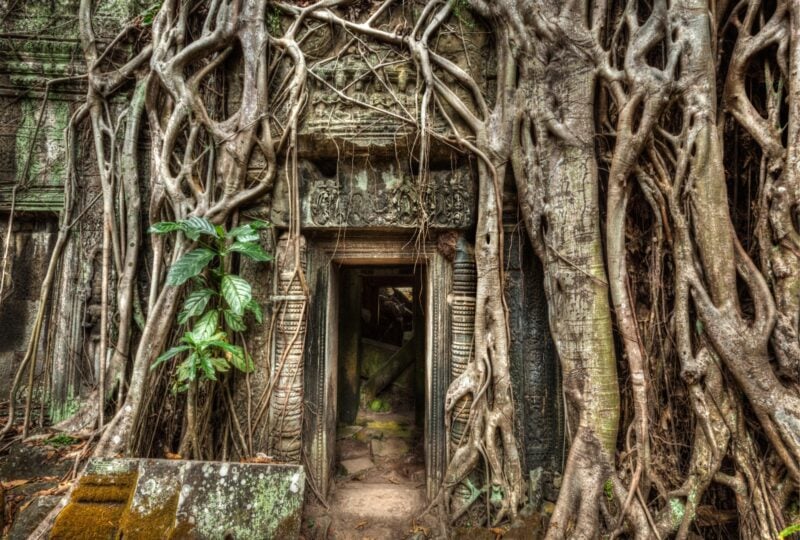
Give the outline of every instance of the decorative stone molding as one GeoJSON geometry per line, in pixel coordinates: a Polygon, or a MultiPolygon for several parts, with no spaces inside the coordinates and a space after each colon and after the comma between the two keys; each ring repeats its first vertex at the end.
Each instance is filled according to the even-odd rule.
{"type": "Polygon", "coordinates": [[[301,466],[277,464],[232,463],[180,460],[92,458],[71,493],[69,502],[57,517],[49,538],[56,539],[87,538],[117,538],[136,539],[159,538],[271,538],[290,539],[299,537],[305,484],[304,470],[301,466]]]}
{"type": "MultiPolygon", "coordinates": [[[[432,228],[465,229],[471,227],[475,219],[475,183],[469,167],[457,167],[452,170],[431,171],[424,184],[420,184],[421,180],[393,163],[382,163],[378,168],[367,162],[341,165],[334,176],[325,176],[312,162],[305,161],[300,164],[301,223],[304,229],[344,228],[417,228],[423,226],[432,228]]],[[[283,179],[277,187],[272,213],[272,221],[279,226],[286,226],[289,222],[287,184],[283,179]]]]}

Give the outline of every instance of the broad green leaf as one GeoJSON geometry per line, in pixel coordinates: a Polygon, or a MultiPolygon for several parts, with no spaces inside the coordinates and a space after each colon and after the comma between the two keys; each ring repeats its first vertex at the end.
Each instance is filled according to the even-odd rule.
{"type": "Polygon", "coordinates": [[[193,352],[186,360],[179,365],[175,375],[178,382],[183,382],[189,380],[194,380],[196,373],[196,356],[193,352]]]}
{"type": "Polygon", "coordinates": [[[241,348],[238,346],[221,339],[216,339],[208,342],[210,346],[212,346],[223,350],[224,351],[232,354],[238,351],[241,351],[241,348]]]}
{"type": "Polygon", "coordinates": [[[261,307],[253,298],[246,304],[245,309],[251,312],[256,320],[257,323],[261,324],[263,321],[263,315],[261,307]]]}
{"type": "Polygon", "coordinates": [[[259,242],[260,238],[259,234],[255,231],[250,234],[245,234],[237,236],[237,241],[241,242],[254,243],[259,242]]]}
{"type": "Polygon", "coordinates": [[[208,355],[201,355],[199,358],[199,364],[202,371],[206,378],[213,381],[216,381],[216,371],[208,355]]]}
{"type": "Polygon", "coordinates": [[[185,298],[183,309],[178,318],[178,324],[185,324],[190,318],[202,314],[212,296],[215,294],[213,290],[206,288],[194,291],[185,298]]]}
{"type": "Polygon", "coordinates": [[[255,241],[259,239],[257,232],[264,229],[271,227],[271,224],[267,222],[259,220],[256,220],[232,229],[225,236],[229,238],[234,238],[243,241],[255,241]]]}
{"type": "Polygon", "coordinates": [[[780,531],[779,535],[779,539],[783,540],[791,535],[796,533],[800,533],[800,524],[792,524],[780,531]]]}
{"type": "Polygon", "coordinates": [[[246,304],[252,299],[252,290],[250,284],[242,278],[235,275],[229,274],[222,277],[221,290],[223,297],[234,314],[242,316],[246,304]]]}
{"type": "Polygon", "coordinates": [[[272,223],[262,220],[254,220],[248,223],[253,229],[257,230],[261,230],[266,229],[272,227],[272,223]]]}
{"type": "Polygon", "coordinates": [[[226,238],[238,238],[241,236],[250,236],[256,233],[256,230],[249,223],[235,227],[226,233],[226,238]]]}
{"type": "Polygon", "coordinates": [[[170,269],[167,278],[167,284],[175,286],[180,285],[184,283],[191,278],[198,275],[213,259],[216,255],[215,251],[205,248],[199,248],[184,254],[170,269]]]}
{"type": "Polygon", "coordinates": [[[178,345],[180,346],[173,347],[161,354],[151,366],[150,369],[154,368],[160,364],[176,356],[181,353],[190,349],[191,347],[184,345],[178,345]]]}
{"type": "Polygon", "coordinates": [[[213,341],[212,345],[225,351],[227,360],[232,365],[241,371],[246,372],[251,372],[253,369],[252,359],[246,354],[241,346],[231,344],[220,340],[221,341],[213,341]]]}
{"type": "Polygon", "coordinates": [[[195,340],[195,336],[194,335],[191,331],[186,331],[180,340],[181,342],[191,346],[193,348],[195,348],[197,344],[195,340]]]}
{"type": "Polygon", "coordinates": [[[217,332],[219,320],[219,314],[217,310],[210,310],[193,325],[192,332],[194,338],[197,342],[210,340],[217,332]]]}
{"type": "Polygon", "coordinates": [[[237,369],[244,372],[248,372],[248,367],[244,352],[242,348],[238,346],[232,346],[229,351],[229,362],[237,369]]]}
{"type": "Polygon", "coordinates": [[[229,329],[235,332],[241,332],[246,330],[246,326],[244,323],[243,318],[239,315],[237,315],[230,310],[225,310],[223,313],[225,322],[229,329]]]}
{"type": "Polygon", "coordinates": [[[223,372],[227,372],[230,368],[230,364],[223,358],[213,357],[209,359],[216,370],[216,371],[223,372]]]}
{"type": "Polygon", "coordinates": [[[179,223],[167,221],[165,222],[159,222],[154,224],[149,227],[148,232],[152,234],[164,234],[180,230],[183,230],[183,226],[179,223]]]}
{"type": "Polygon", "coordinates": [[[254,242],[247,242],[237,241],[230,246],[227,251],[230,252],[237,252],[247,256],[252,259],[259,262],[265,262],[273,260],[273,256],[267,252],[258,244],[254,242]]]}
{"type": "Polygon", "coordinates": [[[180,222],[183,231],[185,232],[186,236],[192,240],[197,240],[200,235],[204,235],[211,236],[215,238],[220,238],[214,225],[204,218],[193,216],[180,222]]]}

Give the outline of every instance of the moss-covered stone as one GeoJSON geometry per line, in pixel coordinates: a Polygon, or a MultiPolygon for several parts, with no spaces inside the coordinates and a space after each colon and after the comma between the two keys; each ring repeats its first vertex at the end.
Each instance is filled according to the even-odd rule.
{"type": "Polygon", "coordinates": [[[112,460],[99,459],[91,461],[67,505],[58,517],[51,538],[125,538],[138,539],[161,538],[234,538],[239,539],[296,538],[299,533],[305,478],[303,467],[287,465],[151,460],[112,460]]]}

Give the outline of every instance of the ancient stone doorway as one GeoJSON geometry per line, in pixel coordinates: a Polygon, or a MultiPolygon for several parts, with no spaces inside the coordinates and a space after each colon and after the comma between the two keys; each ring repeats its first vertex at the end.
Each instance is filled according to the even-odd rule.
{"type": "MultiPolygon", "coordinates": [[[[354,289],[347,284],[356,275],[366,275],[377,288],[392,286],[391,280],[420,291],[416,304],[419,308],[420,326],[425,327],[413,344],[421,350],[415,352],[424,368],[417,369],[413,424],[421,431],[425,471],[421,481],[424,485],[423,497],[432,498],[441,480],[446,456],[446,445],[444,427],[444,397],[449,381],[449,343],[450,329],[447,306],[447,296],[452,278],[452,266],[436,249],[433,243],[415,243],[413,237],[382,235],[352,236],[345,239],[323,236],[308,239],[308,279],[311,296],[307,339],[304,353],[305,373],[304,458],[310,480],[322,497],[330,494],[337,471],[337,429],[343,414],[353,422],[358,410],[351,406],[360,399],[353,389],[342,388],[339,367],[347,365],[345,336],[354,334],[341,331],[340,324],[346,325],[361,317],[360,308],[343,308],[354,289]],[[342,394],[349,394],[351,398],[342,400],[342,394]]],[[[387,334],[395,332],[397,340],[400,335],[398,329],[383,328],[387,334]]]]}
{"type": "Polygon", "coordinates": [[[338,367],[335,487],[332,502],[335,516],[349,516],[349,523],[366,522],[376,526],[406,529],[413,521],[424,504],[426,483],[424,442],[426,361],[425,340],[425,264],[383,266],[348,266],[339,268],[338,367]]]}

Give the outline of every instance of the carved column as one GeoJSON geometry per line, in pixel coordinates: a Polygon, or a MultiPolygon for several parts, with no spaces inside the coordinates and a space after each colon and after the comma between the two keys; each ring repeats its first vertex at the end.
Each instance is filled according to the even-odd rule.
{"type": "MultiPolygon", "coordinates": [[[[453,268],[453,285],[450,300],[451,338],[450,350],[451,354],[451,382],[464,372],[472,356],[474,347],[474,329],[477,275],[473,257],[470,252],[468,243],[462,235],[457,242],[453,268]]],[[[467,395],[456,404],[453,410],[450,432],[451,455],[462,439],[468,418],[472,401],[472,395],[467,395]]]]}
{"type": "MultiPolygon", "coordinates": [[[[459,236],[453,263],[453,278],[452,293],[449,299],[451,328],[450,353],[451,357],[450,372],[450,381],[454,380],[464,372],[474,353],[474,334],[477,276],[474,260],[469,244],[463,236],[459,236]]],[[[457,402],[452,410],[449,443],[451,457],[462,441],[466,439],[465,431],[469,417],[472,400],[472,395],[466,395],[457,402]]],[[[454,494],[455,501],[467,501],[470,496],[470,489],[464,482],[455,487],[454,494]]]]}
{"type": "Polygon", "coordinates": [[[288,235],[284,234],[279,241],[277,252],[277,294],[273,297],[277,310],[275,333],[275,352],[272,365],[273,375],[276,379],[270,402],[271,451],[277,459],[293,462],[300,462],[302,442],[301,443],[304,374],[303,354],[307,325],[308,299],[304,292],[296,267],[297,258],[304,274],[306,269],[306,245],[305,238],[301,236],[299,243],[299,257],[295,257],[295,244],[289,241],[288,235]]]}

